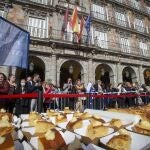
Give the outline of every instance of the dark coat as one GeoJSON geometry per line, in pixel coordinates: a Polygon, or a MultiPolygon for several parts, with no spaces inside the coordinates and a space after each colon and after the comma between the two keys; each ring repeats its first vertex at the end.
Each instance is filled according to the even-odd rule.
{"type": "MultiPolygon", "coordinates": [[[[25,99],[21,98],[16,100],[16,104],[15,105],[16,109],[15,113],[16,115],[25,114],[29,113],[30,107],[30,100],[29,99],[25,99]]],[[[22,91],[22,89],[20,85],[16,90],[16,94],[23,94],[24,92],[24,94],[28,93],[28,90],[26,86],[22,91]]]]}

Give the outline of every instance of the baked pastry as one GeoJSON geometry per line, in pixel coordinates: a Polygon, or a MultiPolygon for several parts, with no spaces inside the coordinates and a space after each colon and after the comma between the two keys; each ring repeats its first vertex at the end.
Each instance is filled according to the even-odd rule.
{"type": "Polygon", "coordinates": [[[59,115],[60,113],[55,111],[51,109],[47,109],[47,111],[46,112],[48,117],[51,117],[59,115]]]}
{"type": "Polygon", "coordinates": [[[68,130],[73,130],[77,129],[82,128],[83,124],[83,123],[82,119],[79,119],[78,117],[78,119],[74,117],[71,121],[69,121],[66,127],[68,130]]]}
{"type": "Polygon", "coordinates": [[[82,119],[88,119],[92,117],[92,115],[87,112],[83,113],[80,117],[82,119]]]}
{"type": "Polygon", "coordinates": [[[110,122],[110,126],[119,128],[123,125],[120,119],[112,119],[110,122]]]}
{"type": "Polygon", "coordinates": [[[122,135],[118,135],[113,137],[108,141],[106,145],[111,148],[115,149],[116,150],[130,150],[131,148],[131,137],[128,135],[124,134],[122,135]]]}
{"type": "Polygon", "coordinates": [[[87,129],[86,134],[86,136],[93,140],[94,139],[98,137],[102,137],[107,135],[108,133],[109,128],[105,126],[97,126],[95,127],[91,124],[90,124],[87,129]]]}
{"type": "Polygon", "coordinates": [[[76,111],[73,115],[73,117],[79,117],[84,113],[79,112],[81,111],[76,111]]]}
{"type": "Polygon", "coordinates": [[[7,127],[11,127],[11,124],[6,120],[0,120],[0,128],[7,127]]]}
{"type": "Polygon", "coordinates": [[[130,134],[127,130],[123,129],[121,129],[117,132],[121,135],[129,135],[130,137],[130,134]]]}
{"type": "Polygon", "coordinates": [[[6,135],[2,137],[0,137],[0,149],[3,150],[14,150],[15,149],[14,146],[14,142],[11,135],[9,134],[6,135]]]}
{"type": "Polygon", "coordinates": [[[64,109],[64,113],[69,114],[67,113],[71,113],[71,109],[70,111],[69,107],[65,107],[64,109]]]}
{"type": "Polygon", "coordinates": [[[66,115],[60,114],[56,116],[56,121],[57,125],[58,123],[62,123],[67,122],[67,118],[66,115]]]}
{"type": "Polygon", "coordinates": [[[35,112],[31,112],[29,115],[29,125],[31,126],[35,126],[36,119],[37,120],[41,119],[41,117],[39,113],[35,112]]]}
{"type": "Polygon", "coordinates": [[[92,123],[93,127],[100,126],[104,123],[106,122],[104,120],[99,117],[101,116],[97,116],[95,115],[90,118],[90,122],[92,123]]]}
{"type": "Polygon", "coordinates": [[[0,112],[0,120],[6,120],[10,122],[12,122],[12,114],[4,112],[0,112]]]}
{"type": "Polygon", "coordinates": [[[61,134],[55,129],[51,129],[51,130],[49,129],[45,135],[44,137],[38,139],[38,149],[43,150],[47,150],[52,149],[54,150],[59,149],[64,146],[66,145],[66,144],[61,134]]]}
{"type": "Polygon", "coordinates": [[[136,132],[143,134],[150,135],[150,122],[147,120],[140,120],[140,122],[138,124],[134,125],[133,130],[136,132]]]}
{"type": "Polygon", "coordinates": [[[48,122],[43,120],[37,120],[35,124],[35,133],[46,133],[48,129],[52,129],[56,127],[55,126],[52,122],[48,122]]]}
{"type": "Polygon", "coordinates": [[[12,132],[13,131],[13,127],[12,126],[10,127],[1,127],[0,130],[0,136],[3,136],[12,132]]]}

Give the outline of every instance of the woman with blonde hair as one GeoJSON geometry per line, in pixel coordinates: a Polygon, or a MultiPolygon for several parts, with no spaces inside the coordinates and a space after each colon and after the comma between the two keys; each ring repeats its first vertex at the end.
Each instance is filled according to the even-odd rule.
{"type": "MultiPolygon", "coordinates": [[[[79,78],[76,82],[75,88],[78,94],[82,94],[86,91],[85,88],[84,84],[80,82],[82,81],[80,80],[79,78]]],[[[75,107],[76,112],[77,111],[81,111],[80,112],[84,111],[84,109],[83,105],[82,100],[86,100],[85,99],[84,97],[78,97],[77,100],[75,107]]]]}

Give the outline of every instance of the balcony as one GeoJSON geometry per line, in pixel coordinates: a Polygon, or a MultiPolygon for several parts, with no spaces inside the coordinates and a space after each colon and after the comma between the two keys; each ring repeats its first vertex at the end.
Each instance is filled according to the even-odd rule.
{"type": "Polygon", "coordinates": [[[63,46],[66,45],[71,45],[71,48],[73,48],[72,44],[78,45],[79,46],[88,47],[102,51],[107,52],[119,54],[138,57],[150,58],[150,50],[148,46],[148,51],[140,49],[138,46],[133,46],[133,47],[125,45],[121,45],[120,43],[116,43],[109,41],[103,41],[98,39],[97,37],[93,38],[91,36],[87,37],[87,35],[82,35],[81,39],[78,43],[78,39],[76,35],[76,34],[69,32],[65,32],[62,36],[62,32],[60,30],[50,29],[51,30],[37,28],[29,26],[21,25],[19,26],[30,32],[31,40],[45,41],[48,42],[52,41],[58,43],[58,44],[62,44],[63,42],[63,46]]]}
{"type": "Polygon", "coordinates": [[[98,19],[106,21],[108,21],[108,19],[106,15],[104,14],[102,14],[98,12],[91,11],[91,16],[98,19]]]}
{"type": "Polygon", "coordinates": [[[145,7],[144,6],[140,6],[140,4],[137,4],[135,3],[131,0],[107,0],[113,3],[116,2],[116,3],[126,7],[132,10],[133,9],[139,12],[141,12],[145,14],[145,15],[149,15],[149,14],[145,7]]]}
{"type": "Polygon", "coordinates": [[[121,20],[114,17],[106,16],[106,15],[91,11],[93,12],[91,12],[93,19],[93,20],[103,23],[108,24],[106,25],[111,25],[115,27],[119,27],[127,30],[127,29],[131,32],[137,33],[137,32],[141,34],[147,35],[149,38],[150,28],[147,27],[147,28],[136,25],[134,25],[134,24],[130,22],[130,23],[127,21],[121,20]]]}
{"type": "MultiPolygon", "coordinates": [[[[69,3],[68,3],[64,0],[59,0],[59,1],[58,5],[62,7],[67,8],[68,6],[68,4],[69,4],[69,8],[72,9],[74,9],[76,5],[75,3],[69,3]]],[[[86,8],[82,6],[77,6],[77,10],[81,12],[86,12],[86,8]]]]}
{"type": "Polygon", "coordinates": [[[40,4],[45,5],[52,5],[53,4],[53,0],[17,0],[15,1],[22,2],[32,4],[37,4],[42,5],[40,4]]]}

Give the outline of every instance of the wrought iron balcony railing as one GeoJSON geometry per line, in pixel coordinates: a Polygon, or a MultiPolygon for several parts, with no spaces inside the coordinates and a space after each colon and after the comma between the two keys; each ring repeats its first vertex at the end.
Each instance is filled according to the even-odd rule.
{"type": "Polygon", "coordinates": [[[52,29],[48,30],[49,29],[44,29],[28,26],[22,25],[19,27],[21,27],[30,32],[31,38],[32,39],[39,39],[43,40],[43,39],[48,41],[52,40],[57,42],[59,43],[74,44],[78,44],[82,46],[89,46],[95,48],[99,49],[97,50],[102,50],[114,53],[133,55],[135,56],[150,57],[150,47],[148,47],[148,50],[145,50],[141,49],[137,46],[133,47],[125,45],[123,45],[119,43],[115,43],[110,41],[106,41],[100,40],[96,37],[93,38],[93,37],[85,35],[82,35],[79,41],[78,42],[78,38],[76,34],[70,32],[66,32],[62,34],[63,33],[59,30],[52,29]]]}
{"type": "Polygon", "coordinates": [[[134,3],[132,0],[110,0],[113,1],[118,2],[118,3],[126,5],[135,9],[139,11],[143,12],[147,14],[150,14],[146,8],[144,7],[146,6],[142,6],[139,4],[134,3]]]}
{"type": "Polygon", "coordinates": [[[49,5],[53,5],[53,0],[15,0],[18,1],[27,3],[36,4],[49,5]]]}
{"type": "Polygon", "coordinates": [[[106,21],[104,22],[110,23],[114,25],[116,25],[127,28],[128,29],[132,29],[132,30],[147,34],[148,36],[150,33],[150,29],[147,27],[148,28],[136,25],[134,25],[134,24],[130,22],[130,23],[127,21],[121,20],[117,18],[108,16],[103,14],[97,13],[99,12],[94,12],[92,11],[91,13],[92,17],[101,21],[106,21]]]}
{"type": "Polygon", "coordinates": [[[108,19],[107,15],[103,14],[102,14],[98,12],[91,11],[91,16],[98,19],[106,21],[108,21],[108,19]]]}
{"type": "MultiPolygon", "coordinates": [[[[67,3],[67,1],[63,0],[59,0],[59,1],[58,5],[66,8],[68,7],[68,3],[69,4],[69,8],[71,9],[75,9],[74,8],[76,4],[74,3],[70,3],[72,2],[67,3]]],[[[77,7],[78,11],[82,12],[86,12],[86,8],[82,6],[78,5],[77,7]]]]}

